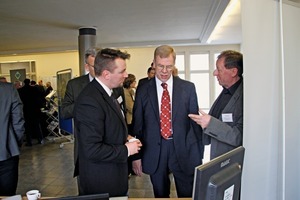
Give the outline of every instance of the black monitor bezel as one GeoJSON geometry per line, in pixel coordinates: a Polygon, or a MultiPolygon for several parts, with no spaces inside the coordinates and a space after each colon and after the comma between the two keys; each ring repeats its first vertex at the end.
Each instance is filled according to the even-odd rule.
{"type": "Polygon", "coordinates": [[[210,178],[222,170],[234,164],[238,163],[242,170],[245,151],[244,147],[240,146],[220,156],[213,159],[208,162],[198,166],[195,168],[194,181],[192,199],[195,200],[206,200],[208,185],[210,178]],[[229,161],[227,160],[230,159],[229,161]]]}

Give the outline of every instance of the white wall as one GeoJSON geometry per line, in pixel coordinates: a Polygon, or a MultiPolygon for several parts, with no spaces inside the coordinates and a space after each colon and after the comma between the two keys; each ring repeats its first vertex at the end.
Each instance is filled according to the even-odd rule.
{"type": "Polygon", "coordinates": [[[284,54],[285,79],[286,97],[286,154],[285,152],[286,160],[286,180],[286,200],[295,199],[300,199],[300,193],[299,189],[300,183],[300,117],[300,94],[299,89],[300,81],[299,77],[300,71],[300,58],[299,54],[300,46],[300,38],[299,40],[300,32],[299,20],[300,18],[300,7],[290,6],[292,5],[283,4],[283,20],[284,54]]]}
{"type": "Polygon", "coordinates": [[[244,56],[244,125],[244,144],[246,151],[242,184],[242,200],[249,200],[257,199],[270,200],[284,199],[289,200],[299,199],[299,139],[299,102],[299,91],[298,93],[299,78],[295,76],[299,73],[299,23],[296,19],[300,19],[299,14],[299,8],[294,8],[284,5],[284,29],[285,37],[283,49],[285,53],[283,58],[285,65],[281,65],[280,20],[280,7],[278,1],[268,0],[242,0],[242,25],[243,37],[242,49],[244,56]],[[285,80],[286,98],[284,98],[284,90],[282,90],[284,80],[285,80]],[[282,77],[282,67],[285,66],[284,76],[282,77]]]}

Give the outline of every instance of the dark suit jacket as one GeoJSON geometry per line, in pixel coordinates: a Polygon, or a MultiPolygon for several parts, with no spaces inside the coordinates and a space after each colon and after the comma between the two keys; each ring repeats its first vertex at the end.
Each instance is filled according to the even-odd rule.
{"type": "MultiPolygon", "coordinates": [[[[205,135],[205,143],[207,144],[211,143],[211,159],[223,154],[237,147],[242,145],[243,135],[243,81],[239,86],[222,112],[222,114],[232,114],[232,122],[222,122],[222,115],[217,119],[212,117],[208,126],[204,131],[205,135]]],[[[218,98],[212,106],[211,110],[213,110],[216,105],[218,98]]]]}
{"type": "Polygon", "coordinates": [[[17,91],[11,83],[4,83],[0,82],[0,123],[1,130],[0,133],[0,161],[3,161],[20,154],[19,147],[22,145],[24,132],[25,130],[24,126],[23,109],[22,103],[20,99],[19,95],[17,91]]]}
{"type": "MultiPolygon", "coordinates": [[[[172,109],[172,119],[173,137],[175,150],[179,163],[181,169],[185,172],[190,175],[194,173],[194,168],[198,165],[202,164],[203,153],[204,147],[202,143],[202,129],[188,117],[188,114],[193,113],[198,114],[198,108],[197,97],[194,84],[190,82],[181,79],[177,77],[173,77],[172,109]]],[[[146,83],[137,89],[135,102],[133,112],[133,132],[143,142],[142,155],[142,168],[145,173],[152,174],[156,171],[158,165],[160,152],[160,147],[162,138],[160,134],[160,124],[159,109],[156,85],[156,79],[154,78],[147,83],[146,83]]]]}
{"type": "MultiPolygon", "coordinates": [[[[60,111],[60,114],[63,119],[69,119],[74,117],[73,110],[74,110],[74,106],[81,91],[90,83],[89,74],[88,74],[70,80],[68,81],[67,86],[65,93],[64,99],[63,99],[60,111]]],[[[74,177],[78,175],[79,174],[78,169],[78,160],[77,162],[78,156],[78,151],[77,147],[78,143],[76,138],[77,136],[76,132],[76,128],[74,128],[75,143],[74,144],[74,163],[75,167],[74,172],[74,177]]],[[[116,99],[118,99],[120,95],[121,96],[122,96],[123,101],[121,104],[121,108],[125,108],[125,104],[123,88],[121,87],[119,88],[114,89],[114,94],[116,99]]]]}
{"type": "MultiPolygon", "coordinates": [[[[64,98],[63,99],[62,104],[60,108],[60,116],[64,119],[69,119],[74,117],[73,113],[75,104],[79,95],[81,92],[86,86],[90,81],[89,78],[89,74],[88,74],[70,80],[68,81],[66,89],[64,98]]],[[[76,128],[74,128],[74,135],[75,139],[74,148],[74,166],[75,164],[74,173],[74,177],[78,176],[79,172],[78,171],[78,150],[77,145],[78,147],[76,132],[76,128]]]]}
{"type": "MultiPolygon", "coordinates": [[[[86,86],[90,81],[89,78],[89,74],[88,74],[70,80],[68,81],[66,90],[64,98],[62,102],[60,113],[61,117],[65,119],[73,118],[73,111],[76,100],[80,93],[86,86]]],[[[114,93],[116,100],[120,96],[122,96],[122,99],[125,99],[123,89],[121,86],[120,88],[118,88],[114,89],[114,93]]],[[[122,101],[121,108],[125,108],[125,100],[122,101]]]]}
{"type": "Polygon", "coordinates": [[[138,87],[141,86],[146,83],[150,80],[148,77],[147,77],[140,79],[138,83],[138,87]]]}
{"type": "Polygon", "coordinates": [[[128,151],[125,145],[127,138],[127,126],[123,116],[101,85],[95,79],[85,87],[78,98],[74,108],[75,126],[77,130],[78,146],[78,155],[79,167],[80,185],[83,190],[84,194],[107,193],[111,196],[124,196],[127,194],[128,186],[128,171],[127,167],[128,151]]]}
{"type": "Polygon", "coordinates": [[[72,79],[68,81],[67,86],[65,93],[64,99],[63,99],[61,107],[60,114],[63,119],[66,119],[73,118],[73,111],[76,100],[80,93],[86,85],[90,82],[89,78],[89,74],[82,76],[72,79]]]}

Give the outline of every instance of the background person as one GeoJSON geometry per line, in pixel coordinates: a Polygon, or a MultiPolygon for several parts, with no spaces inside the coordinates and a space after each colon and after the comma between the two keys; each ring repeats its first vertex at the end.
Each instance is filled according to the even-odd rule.
{"type": "Polygon", "coordinates": [[[125,78],[124,84],[123,82],[124,91],[126,106],[126,119],[128,127],[128,132],[131,133],[132,129],[131,125],[132,123],[132,117],[133,107],[135,99],[136,82],[136,78],[135,75],[129,73],[127,78],[125,78]]]}
{"type": "Polygon", "coordinates": [[[24,86],[19,89],[19,94],[23,104],[23,110],[25,122],[26,145],[27,146],[32,146],[32,138],[35,137],[37,138],[39,144],[43,144],[44,143],[42,131],[41,132],[40,119],[41,114],[42,102],[41,97],[39,91],[36,87],[30,86],[30,79],[25,79],[24,82],[24,86]]]}
{"type": "MultiPolygon", "coordinates": [[[[79,95],[83,89],[89,83],[93,80],[95,76],[94,67],[94,63],[95,57],[97,53],[100,50],[97,48],[91,48],[86,50],[85,55],[85,69],[88,73],[85,75],[77,77],[68,81],[60,110],[60,114],[63,119],[69,119],[74,117],[73,113],[74,107],[75,104],[79,95]]],[[[79,183],[80,182],[78,166],[78,150],[77,146],[78,146],[77,140],[76,127],[74,127],[74,137],[75,141],[74,146],[74,172],[73,176],[78,178],[77,179],[77,183],[78,189],[79,194],[82,193],[82,190],[79,183]]]]}
{"type": "Polygon", "coordinates": [[[127,76],[125,59],[129,59],[130,55],[121,51],[112,49],[103,49],[97,53],[94,66],[95,74],[95,79],[84,88],[77,99],[74,109],[75,124],[78,142],[78,162],[80,181],[80,195],[103,193],[109,193],[110,197],[119,196],[126,196],[128,189],[128,171],[127,162],[128,156],[135,154],[140,150],[142,144],[138,141],[132,142],[127,142],[127,138],[128,134],[126,121],[119,105],[117,101],[112,93],[112,89],[122,87],[124,80],[127,76]]]}
{"type": "Polygon", "coordinates": [[[88,73],[85,75],[77,77],[68,81],[65,92],[61,107],[61,113],[60,113],[62,118],[65,119],[73,118],[73,111],[76,100],[80,93],[87,84],[93,80],[95,76],[94,67],[94,63],[95,57],[97,53],[100,50],[97,48],[91,48],[85,51],[85,69],[88,73]]]}
{"type": "Polygon", "coordinates": [[[211,149],[210,158],[212,159],[242,145],[243,135],[243,76],[242,78],[243,70],[243,55],[236,51],[228,50],[223,52],[217,57],[216,68],[212,75],[217,77],[219,83],[223,88],[223,90],[215,101],[210,110],[209,114],[207,114],[201,110],[199,115],[191,114],[188,116],[202,127],[205,135],[205,144],[211,143],[211,149]]]}
{"type": "MultiPolygon", "coordinates": [[[[125,80],[123,84],[124,89],[124,93],[126,104],[126,120],[128,129],[128,133],[131,134],[132,132],[132,116],[134,103],[135,99],[136,83],[136,79],[135,75],[131,74],[128,74],[128,76],[125,80]]],[[[128,159],[128,175],[135,175],[134,171],[132,169],[132,158],[131,155],[128,159]]],[[[129,135],[128,139],[132,138],[129,135]]]]}
{"type": "Polygon", "coordinates": [[[203,153],[204,147],[202,143],[202,129],[188,117],[188,113],[198,113],[198,109],[197,96],[194,84],[171,75],[174,67],[176,58],[176,54],[173,48],[166,45],[155,48],[153,64],[155,71],[155,78],[149,80],[149,82],[142,85],[137,90],[133,113],[133,134],[139,138],[143,144],[143,148],[140,155],[142,159],[133,160],[133,169],[137,175],[141,175],[142,171],[149,175],[153,186],[154,196],[157,198],[168,198],[170,194],[170,184],[169,175],[172,171],[174,178],[178,197],[192,197],[194,174],[195,167],[202,164],[203,153]],[[166,107],[170,106],[170,110],[165,114],[164,102],[169,97],[163,98],[168,91],[170,102],[166,103],[166,107]],[[164,130],[163,122],[168,128],[164,130]],[[166,83],[166,88],[161,87],[166,83]],[[170,118],[165,121],[168,116],[170,118]]]}
{"type": "Polygon", "coordinates": [[[22,104],[18,93],[16,89],[13,84],[9,83],[4,83],[0,82],[0,114],[0,125],[1,129],[0,134],[0,196],[11,196],[16,194],[17,185],[18,181],[18,171],[20,148],[22,144],[24,132],[25,131],[22,104]]]}
{"type": "Polygon", "coordinates": [[[53,89],[51,85],[51,82],[46,82],[46,86],[45,95],[46,96],[51,93],[51,92],[53,89]]]}
{"type": "Polygon", "coordinates": [[[155,77],[155,69],[153,67],[153,61],[151,64],[151,68],[150,66],[147,70],[147,77],[140,79],[138,83],[138,87],[144,84],[145,83],[146,83],[151,79],[155,77]]]}
{"type": "Polygon", "coordinates": [[[0,76],[0,82],[7,82],[7,81],[6,77],[0,76]]]}

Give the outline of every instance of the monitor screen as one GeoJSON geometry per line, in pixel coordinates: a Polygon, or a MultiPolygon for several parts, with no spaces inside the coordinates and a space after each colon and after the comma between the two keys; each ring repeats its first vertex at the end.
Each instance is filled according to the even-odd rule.
{"type": "Polygon", "coordinates": [[[238,147],[206,163],[195,168],[194,182],[193,193],[193,200],[237,200],[239,199],[241,183],[242,168],[243,164],[245,148],[243,147],[238,147]]]}
{"type": "MultiPolygon", "coordinates": [[[[105,193],[101,194],[95,194],[87,195],[73,196],[61,197],[49,198],[49,200],[51,199],[52,200],[109,200],[109,195],[108,193],[105,193]]],[[[43,199],[45,199],[44,197],[43,199]]]]}

